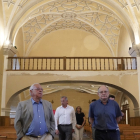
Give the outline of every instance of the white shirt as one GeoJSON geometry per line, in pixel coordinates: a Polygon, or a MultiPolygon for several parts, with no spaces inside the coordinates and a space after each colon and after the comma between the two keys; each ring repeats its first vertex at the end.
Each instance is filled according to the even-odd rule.
{"type": "Polygon", "coordinates": [[[75,128],[76,122],[75,112],[73,107],[68,105],[67,106],[65,109],[63,106],[61,106],[56,109],[55,116],[55,129],[58,129],[58,124],[65,124],[63,125],[68,124],[72,124],[73,130],[75,128]]]}

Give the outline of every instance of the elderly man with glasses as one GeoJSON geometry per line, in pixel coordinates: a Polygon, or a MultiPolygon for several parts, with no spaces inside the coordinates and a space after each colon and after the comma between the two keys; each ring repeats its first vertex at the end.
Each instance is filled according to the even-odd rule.
{"type": "Polygon", "coordinates": [[[15,128],[17,133],[17,140],[52,140],[54,136],[55,130],[55,124],[53,112],[51,103],[45,100],[42,100],[43,92],[43,90],[40,84],[36,83],[37,84],[34,84],[30,87],[30,91],[31,99],[24,101],[20,102],[18,105],[16,112],[15,120],[14,125],[15,128]]]}
{"type": "Polygon", "coordinates": [[[95,140],[118,140],[121,138],[118,135],[117,123],[120,121],[121,115],[122,117],[121,111],[117,102],[113,101],[108,99],[109,95],[109,91],[107,86],[103,85],[99,87],[98,92],[99,100],[90,104],[89,114],[89,118],[92,125],[95,129],[95,140]]]}

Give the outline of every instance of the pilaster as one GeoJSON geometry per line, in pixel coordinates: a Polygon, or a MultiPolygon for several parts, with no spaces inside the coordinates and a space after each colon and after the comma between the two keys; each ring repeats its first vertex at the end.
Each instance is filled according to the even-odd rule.
{"type": "MultiPolygon", "coordinates": [[[[133,47],[129,50],[129,54],[133,57],[137,57],[137,66],[138,78],[138,82],[139,94],[138,92],[139,96],[139,100],[138,98],[139,104],[140,107],[140,44],[137,45],[133,45],[133,47]]],[[[140,108],[134,108],[135,117],[136,116],[140,116],[140,108]]]]}
{"type": "Polygon", "coordinates": [[[3,48],[4,62],[3,72],[2,87],[1,103],[1,116],[7,116],[8,114],[8,117],[10,112],[8,108],[8,112],[6,108],[6,102],[5,104],[6,98],[6,85],[7,81],[6,83],[7,79],[7,71],[6,71],[8,68],[8,58],[7,60],[8,56],[14,56],[16,54],[17,50],[10,44],[11,45],[4,45],[3,48]]]}

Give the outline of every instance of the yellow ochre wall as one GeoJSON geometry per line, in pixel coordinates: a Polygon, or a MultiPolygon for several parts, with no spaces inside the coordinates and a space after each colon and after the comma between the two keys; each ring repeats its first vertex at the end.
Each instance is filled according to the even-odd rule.
{"type": "Polygon", "coordinates": [[[99,39],[95,36],[90,33],[81,30],[77,30],[68,29],[64,30],[59,30],[46,35],[37,42],[33,47],[29,55],[30,56],[70,56],[109,56],[107,57],[112,56],[112,55],[106,44],[99,39]]]}

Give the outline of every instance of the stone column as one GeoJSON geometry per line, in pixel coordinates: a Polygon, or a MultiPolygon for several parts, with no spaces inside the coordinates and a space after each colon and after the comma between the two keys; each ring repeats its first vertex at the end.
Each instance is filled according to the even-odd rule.
{"type": "Polygon", "coordinates": [[[14,56],[16,53],[17,52],[15,48],[11,45],[5,46],[7,45],[3,46],[4,61],[3,75],[2,86],[1,102],[1,116],[8,116],[6,115],[10,116],[8,115],[10,111],[9,112],[9,107],[7,110],[6,105],[6,85],[7,81],[6,83],[7,79],[7,71],[6,71],[8,68],[8,58],[7,60],[8,56],[14,56]]]}

